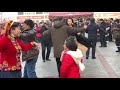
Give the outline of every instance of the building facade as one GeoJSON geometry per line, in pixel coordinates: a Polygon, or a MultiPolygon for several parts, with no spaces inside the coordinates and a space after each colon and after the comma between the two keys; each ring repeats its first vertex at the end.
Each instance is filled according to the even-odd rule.
{"type": "Polygon", "coordinates": [[[111,18],[116,19],[116,18],[120,19],[120,12],[94,12],[94,17],[95,19],[104,18],[102,19],[107,18],[105,19],[111,18]]]}

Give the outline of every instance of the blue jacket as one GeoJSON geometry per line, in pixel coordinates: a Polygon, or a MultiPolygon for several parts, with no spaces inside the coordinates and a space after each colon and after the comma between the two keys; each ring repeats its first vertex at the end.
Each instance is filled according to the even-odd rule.
{"type": "Polygon", "coordinates": [[[92,23],[89,25],[88,26],[86,30],[86,33],[88,33],[88,35],[92,35],[97,36],[97,31],[99,28],[99,27],[96,23],[92,23]]]}
{"type": "Polygon", "coordinates": [[[97,36],[98,31],[97,30],[101,31],[102,32],[106,33],[106,31],[105,31],[99,26],[95,23],[91,23],[90,26],[89,24],[86,30],[86,34],[87,32],[89,37],[89,35],[97,36]]]}

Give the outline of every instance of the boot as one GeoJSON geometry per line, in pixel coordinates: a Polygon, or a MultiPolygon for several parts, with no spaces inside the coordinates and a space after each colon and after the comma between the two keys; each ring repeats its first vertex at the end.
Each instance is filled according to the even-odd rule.
{"type": "Polygon", "coordinates": [[[120,47],[116,47],[119,49],[115,52],[120,52],[120,47]]]}

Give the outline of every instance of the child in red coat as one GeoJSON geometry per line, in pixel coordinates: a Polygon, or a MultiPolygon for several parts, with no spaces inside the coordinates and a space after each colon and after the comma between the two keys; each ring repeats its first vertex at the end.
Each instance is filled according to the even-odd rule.
{"type": "Polygon", "coordinates": [[[80,75],[79,62],[83,56],[82,52],[78,49],[77,50],[77,45],[76,38],[73,36],[69,36],[71,37],[67,38],[64,44],[64,51],[62,53],[61,58],[62,64],[60,70],[60,78],[80,78],[80,75]]]}

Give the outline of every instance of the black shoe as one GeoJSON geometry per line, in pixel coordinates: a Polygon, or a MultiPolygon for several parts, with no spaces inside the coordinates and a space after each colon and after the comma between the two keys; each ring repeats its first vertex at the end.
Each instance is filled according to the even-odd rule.
{"type": "Polygon", "coordinates": [[[116,52],[120,52],[118,49],[116,52]]]}
{"type": "Polygon", "coordinates": [[[96,59],[96,57],[92,57],[92,59],[96,59]]]}
{"type": "Polygon", "coordinates": [[[45,62],[45,60],[42,61],[45,62]]]}
{"type": "Polygon", "coordinates": [[[46,59],[46,61],[52,61],[50,59],[46,59]]]}
{"type": "Polygon", "coordinates": [[[103,46],[106,47],[108,46],[103,46]]]}
{"type": "Polygon", "coordinates": [[[88,59],[88,57],[85,58],[88,59]]]}
{"type": "Polygon", "coordinates": [[[100,46],[98,47],[102,47],[104,46],[100,46]]]}

